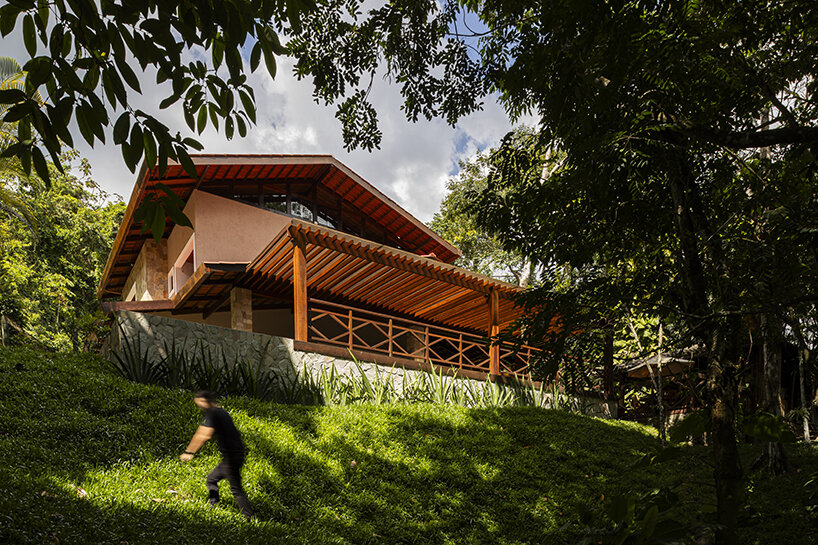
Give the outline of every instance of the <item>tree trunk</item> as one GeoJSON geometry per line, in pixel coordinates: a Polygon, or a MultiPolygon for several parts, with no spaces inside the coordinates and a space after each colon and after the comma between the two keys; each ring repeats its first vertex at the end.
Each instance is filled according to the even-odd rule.
{"type": "Polygon", "coordinates": [[[810,423],[810,404],[807,400],[806,393],[806,388],[805,367],[809,358],[809,351],[796,318],[789,323],[791,327],[798,343],[798,361],[801,403],[803,414],[802,419],[804,442],[811,443],[810,423]]]}
{"type": "MultiPolygon", "coordinates": [[[[738,386],[736,375],[736,367],[725,358],[729,351],[723,347],[724,340],[715,338],[711,352],[711,359],[708,369],[707,389],[710,400],[711,437],[714,453],[714,471],[717,499],[717,521],[720,526],[716,533],[716,545],[736,545],[738,541],[738,520],[740,509],[743,503],[743,471],[738,449],[735,425],[737,408],[738,386]]],[[[718,330],[714,336],[723,334],[718,330]]]]}
{"type": "Polygon", "coordinates": [[[615,399],[615,394],[613,382],[613,361],[614,357],[613,334],[612,328],[610,324],[604,333],[603,354],[604,373],[603,382],[603,389],[606,400],[610,401],[615,399]]]}
{"type": "MultiPolygon", "coordinates": [[[[764,409],[775,416],[784,417],[781,395],[782,339],[783,323],[773,318],[762,316],[763,353],[764,365],[764,409]]],[[[769,474],[776,475],[785,473],[788,468],[786,454],[781,443],[768,442],[765,446],[762,456],[754,465],[758,465],[761,460],[769,474]]]]}
{"type": "Polygon", "coordinates": [[[708,346],[710,359],[707,373],[706,400],[710,411],[711,439],[714,455],[714,473],[717,496],[717,520],[720,526],[716,533],[716,545],[734,545],[738,543],[738,515],[743,502],[743,471],[738,451],[735,425],[738,402],[738,381],[736,377],[739,332],[744,330],[740,319],[719,316],[726,309],[735,308],[732,294],[725,292],[720,280],[731,276],[725,260],[720,236],[716,236],[707,216],[690,169],[684,158],[671,156],[668,161],[671,166],[668,178],[676,217],[681,258],[681,274],[684,279],[683,304],[685,311],[697,318],[689,324],[699,332],[708,346]]]}
{"type": "Polygon", "coordinates": [[[525,257],[520,276],[518,284],[521,287],[525,288],[530,287],[531,283],[531,279],[533,275],[535,267],[534,263],[530,257],[525,257]]]}

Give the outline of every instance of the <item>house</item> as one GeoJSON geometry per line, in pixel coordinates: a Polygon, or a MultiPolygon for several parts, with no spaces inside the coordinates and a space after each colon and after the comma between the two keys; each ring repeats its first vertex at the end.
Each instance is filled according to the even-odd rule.
{"type": "Polygon", "coordinates": [[[361,177],[330,155],[193,155],[196,178],[172,163],[163,176],[142,166],[98,287],[98,297],[120,299],[102,304],[106,311],[127,310],[293,339],[296,349],[336,357],[356,357],[377,363],[423,368],[429,364],[458,370],[458,375],[476,378],[526,373],[535,348],[486,343],[487,339],[513,323],[523,312],[513,301],[522,288],[453,266],[460,252],[361,177]],[[134,219],[134,211],[160,182],[171,188],[185,203],[184,211],[194,228],[168,223],[160,243],[140,231],[141,223],[134,219]]]}

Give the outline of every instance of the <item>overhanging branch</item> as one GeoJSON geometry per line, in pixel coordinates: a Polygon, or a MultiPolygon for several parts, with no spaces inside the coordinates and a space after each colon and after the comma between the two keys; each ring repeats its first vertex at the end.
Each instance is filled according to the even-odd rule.
{"type": "Polygon", "coordinates": [[[736,132],[718,131],[702,127],[691,127],[680,130],[684,134],[693,138],[733,149],[746,149],[793,144],[809,144],[818,142],[818,127],[787,127],[772,129],[736,132]]]}

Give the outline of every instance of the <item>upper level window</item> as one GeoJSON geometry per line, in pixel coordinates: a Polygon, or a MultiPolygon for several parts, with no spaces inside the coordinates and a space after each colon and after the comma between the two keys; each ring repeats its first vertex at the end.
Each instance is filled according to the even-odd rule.
{"type": "Polygon", "coordinates": [[[320,225],[332,228],[337,228],[337,223],[335,219],[331,213],[323,207],[318,207],[318,217],[316,222],[320,225]]]}
{"type": "Polygon", "coordinates": [[[269,195],[264,195],[264,207],[267,209],[272,210],[283,213],[287,212],[286,208],[287,198],[286,194],[273,194],[269,195]]]}
{"type": "Polygon", "coordinates": [[[259,202],[258,194],[234,194],[229,197],[233,200],[241,202],[247,204],[258,206],[259,202]]]}
{"type": "Polygon", "coordinates": [[[291,215],[303,220],[312,222],[314,221],[312,209],[312,203],[293,196],[291,199],[291,215]]]}

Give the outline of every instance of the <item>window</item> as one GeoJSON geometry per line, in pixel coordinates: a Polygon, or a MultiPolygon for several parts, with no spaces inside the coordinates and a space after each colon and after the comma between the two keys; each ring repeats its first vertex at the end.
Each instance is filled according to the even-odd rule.
{"type": "Polygon", "coordinates": [[[320,225],[332,228],[337,228],[337,223],[330,211],[322,207],[318,207],[318,214],[317,223],[320,225]]]}
{"type": "Polygon", "coordinates": [[[287,196],[284,194],[273,194],[271,195],[265,195],[264,200],[264,207],[267,209],[272,210],[283,213],[287,213],[286,206],[287,196]]]}
{"type": "Polygon", "coordinates": [[[310,222],[314,221],[312,210],[312,203],[295,197],[291,198],[291,205],[292,209],[291,214],[296,217],[310,222]]]}
{"type": "Polygon", "coordinates": [[[169,296],[181,289],[185,283],[194,273],[195,261],[194,251],[195,247],[194,242],[194,236],[192,235],[168,274],[168,292],[169,296]]]}

